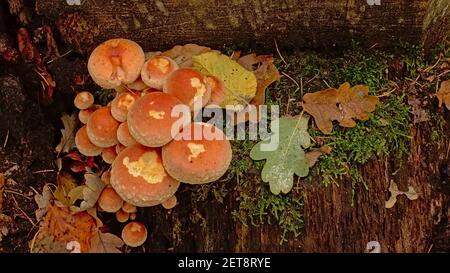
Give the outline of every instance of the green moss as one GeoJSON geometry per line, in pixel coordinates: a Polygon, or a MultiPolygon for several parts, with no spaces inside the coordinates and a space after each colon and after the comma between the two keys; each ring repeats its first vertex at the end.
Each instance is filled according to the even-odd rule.
{"type": "Polygon", "coordinates": [[[94,95],[95,101],[104,106],[108,104],[114,97],[116,93],[116,91],[112,89],[99,89],[94,92],[94,95]]]}

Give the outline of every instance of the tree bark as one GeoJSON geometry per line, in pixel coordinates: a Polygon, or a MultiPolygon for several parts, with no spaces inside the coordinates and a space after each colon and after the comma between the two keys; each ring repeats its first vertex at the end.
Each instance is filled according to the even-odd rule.
{"type": "Polygon", "coordinates": [[[194,0],[186,1],[168,0],[164,1],[156,0],[83,0],[80,5],[68,5],[66,1],[54,0],[36,0],[37,13],[53,19],[59,18],[60,30],[66,40],[77,46],[79,50],[85,50],[106,39],[117,37],[131,38],[141,44],[145,50],[163,50],[177,44],[194,43],[216,47],[227,45],[255,46],[272,49],[275,39],[281,47],[298,47],[316,48],[326,46],[344,46],[355,39],[364,43],[390,45],[398,43],[400,39],[410,42],[425,42],[428,49],[449,33],[450,0],[417,0],[409,1],[387,0],[330,0],[326,1],[306,0],[259,0],[245,1],[241,0],[229,1],[194,0]],[[81,32],[85,32],[88,40],[78,39],[81,32]],[[71,15],[77,14],[76,21],[71,15]]]}

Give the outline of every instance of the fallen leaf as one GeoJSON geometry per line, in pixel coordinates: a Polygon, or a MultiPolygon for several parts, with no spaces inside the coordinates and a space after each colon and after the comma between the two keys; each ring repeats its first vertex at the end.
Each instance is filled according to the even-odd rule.
{"type": "Polygon", "coordinates": [[[42,194],[35,193],[34,199],[38,206],[37,210],[35,211],[35,215],[38,222],[42,219],[43,216],[47,213],[48,207],[51,203],[53,199],[51,190],[49,185],[46,183],[43,187],[42,194]]]}
{"type": "Polygon", "coordinates": [[[3,193],[5,185],[5,181],[4,174],[2,173],[0,173],[0,212],[2,211],[3,201],[3,193]]]}
{"type": "Polygon", "coordinates": [[[379,101],[378,97],[368,95],[368,87],[364,85],[357,85],[351,88],[349,83],[346,82],[339,87],[339,89],[331,88],[312,93],[305,94],[303,97],[303,107],[305,111],[312,115],[319,130],[326,134],[330,134],[333,127],[332,121],[338,121],[340,126],[345,127],[353,127],[357,125],[353,118],[364,120],[368,118],[368,113],[374,111],[379,101]]]}
{"type": "Polygon", "coordinates": [[[439,102],[439,107],[443,107],[442,106],[444,103],[448,110],[450,110],[450,80],[447,80],[442,82],[439,90],[437,93],[437,97],[439,102]]]}
{"type": "Polygon", "coordinates": [[[210,75],[218,77],[224,82],[225,88],[225,98],[220,106],[223,107],[229,105],[237,106],[238,105],[244,106],[250,103],[250,102],[255,96],[257,89],[257,81],[255,75],[227,56],[216,52],[208,52],[192,57],[194,67],[206,75],[210,76],[210,75]]]}
{"type": "Polygon", "coordinates": [[[412,108],[412,112],[414,117],[413,119],[413,123],[416,124],[422,122],[428,121],[429,119],[429,117],[427,113],[423,108],[422,110],[422,104],[420,100],[413,95],[409,97],[408,98],[408,103],[412,108]]]}
{"type": "Polygon", "coordinates": [[[42,222],[37,235],[32,252],[53,252],[56,250],[63,252],[68,252],[66,248],[68,242],[74,241],[78,242],[83,253],[89,252],[91,240],[96,234],[98,230],[94,218],[86,212],[81,212],[73,213],[68,208],[64,208],[53,205],[49,205],[47,213],[42,222]]]}
{"type": "Polygon", "coordinates": [[[249,156],[254,160],[261,160],[266,159],[261,175],[263,181],[269,183],[271,192],[278,195],[280,192],[287,193],[292,189],[294,177],[294,173],[300,177],[308,176],[309,169],[309,164],[303,149],[310,147],[310,136],[307,131],[309,118],[304,116],[299,117],[282,117],[272,122],[274,126],[279,126],[278,134],[275,132],[271,137],[256,144],[252,149],[249,156]],[[272,151],[266,151],[262,149],[262,144],[268,145],[271,140],[276,140],[278,137],[278,146],[276,150],[272,151]]]}
{"type": "Polygon", "coordinates": [[[183,46],[177,45],[171,49],[162,53],[161,55],[172,58],[175,62],[177,62],[180,67],[188,67],[192,66],[192,57],[204,53],[211,51],[212,50],[208,47],[200,46],[196,44],[187,44],[183,46]]]}
{"type": "Polygon", "coordinates": [[[118,249],[121,248],[124,244],[124,243],[121,238],[113,234],[109,233],[103,233],[99,230],[92,239],[91,241],[91,245],[89,251],[91,253],[120,253],[122,252],[118,249]]]}
{"type": "Polygon", "coordinates": [[[12,218],[11,217],[4,214],[0,213],[0,243],[4,237],[8,235],[13,224],[14,223],[12,218]]]}
{"type": "Polygon", "coordinates": [[[85,181],[85,185],[76,187],[69,192],[69,197],[76,200],[81,199],[82,201],[79,207],[75,206],[71,206],[71,211],[84,211],[95,206],[100,195],[102,191],[106,185],[99,177],[92,173],[88,173],[84,175],[85,181]]]}
{"type": "Polygon", "coordinates": [[[390,198],[385,202],[385,208],[390,209],[388,208],[392,208],[395,204],[397,200],[397,196],[400,195],[404,194],[410,200],[415,200],[419,197],[417,193],[412,186],[408,186],[408,190],[407,192],[399,190],[397,184],[393,181],[391,179],[391,185],[390,183],[389,191],[391,194],[390,198]]]}
{"type": "Polygon", "coordinates": [[[56,152],[60,153],[63,152],[69,152],[69,150],[75,147],[75,135],[78,122],[77,121],[77,117],[75,113],[69,116],[68,114],[64,113],[63,114],[61,118],[64,128],[60,130],[62,134],[61,140],[59,144],[55,147],[56,152]]]}
{"type": "Polygon", "coordinates": [[[62,206],[67,207],[71,206],[76,200],[73,196],[69,196],[69,194],[77,185],[75,178],[73,176],[66,172],[60,172],[57,176],[57,187],[53,195],[59,204],[58,205],[62,206]]]}
{"type": "Polygon", "coordinates": [[[308,160],[309,166],[310,168],[315,165],[315,164],[321,155],[326,154],[330,154],[332,150],[332,149],[330,146],[326,145],[323,146],[319,148],[313,149],[305,154],[306,159],[308,160]]]}

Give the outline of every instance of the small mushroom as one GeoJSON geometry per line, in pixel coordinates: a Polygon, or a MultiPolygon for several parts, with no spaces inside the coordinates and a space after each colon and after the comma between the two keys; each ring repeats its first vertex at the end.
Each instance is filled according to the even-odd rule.
{"type": "Polygon", "coordinates": [[[177,117],[172,117],[171,114],[173,108],[181,103],[177,98],[168,94],[161,92],[153,92],[145,95],[137,100],[129,110],[127,119],[129,132],[137,142],[145,146],[152,147],[159,147],[166,144],[172,140],[172,127],[178,119],[177,117]]]}
{"type": "Polygon", "coordinates": [[[134,82],[139,77],[142,66],[144,64],[145,58],[142,48],[136,43],[127,39],[112,39],[104,42],[94,49],[89,58],[88,63],[88,71],[95,83],[104,88],[109,89],[117,87],[123,84],[129,84],[134,82]]]}
{"type": "Polygon", "coordinates": [[[162,56],[156,56],[152,57],[144,63],[143,67],[141,71],[141,77],[144,83],[150,87],[155,89],[162,90],[165,81],[169,74],[178,69],[178,65],[175,61],[168,57],[162,56]]]}
{"type": "Polygon", "coordinates": [[[122,210],[129,213],[136,213],[137,211],[137,210],[136,206],[133,205],[127,202],[124,202],[122,206],[122,210]]]}
{"type": "Polygon", "coordinates": [[[164,84],[163,91],[176,97],[184,104],[190,107],[191,111],[194,110],[194,105],[196,101],[201,99],[201,105],[202,107],[206,105],[210,99],[211,93],[210,87],[208,83],[207,78],[200,72],[192,68],[180,68],[169,75],[166,80],[164,84]]]}
{"type": "Polygon", "coordinates": [[[117,212],[121,208],[123,204],[123,200],[121,198],[112,187],[108,187],[104,188],[99,197],[98,202],[99,207],[104,211],[108,212],[113,213],[117,212]]]}
{"type": "Polygon", "coordinates": [[[140,97],[139,94],[134,94],[130,92],[121,92],[123,93],[118,93],[111,103],[111,113],[112,115],[117,121],[122,122],[126,121],[127,117],[128,111],[135,101],[140,97]]]}
{"type": "Polygon", "coordinates": [[[129,217],[129,213],[124,211],[121,209],[116,212],[116,217],[117,221],[121,223],[126,223],[124,222],[128,221],[129,217]]]}
{"type": "Polygon", "coordinates": [[[77,94],[74,100],[74,103],[75,107],[81,110],[87,109],[88,108],[92,106],[94,102],[94,98],[92,94],[91,93],[87,91],[84,91],[77,94]]]}
{"type": "Polygon", "coordinates": [[[136,247],[140,246],[146,241],[147,237],[147,230],[145,226],[142,223],[134,221],[129,223],[123,228],[122,233],[122,238],[126,245],[130,246],[131,247],[136,247]]]}
{"type": "Polygon", "coordinates": [[[177,199],[175,195],[173,196],[161,203],[162,207],[166,209],[170,209],[174,208],[177,204],[177,199]]]}
{"type": "Polygon", "coordinates": [[[222,80],[217,77],[213,76],[208,76],[207,79],[208,85],[210,86],[211,90],[211,94],[209,104],[214,105],[219,105],[224,101],[225,97],[225,86],[222,80]]]}
{"type": "Polygon", "coordinates": [[[111,172],[109,171],[104,171],[102,175],[101,176],[101,181],[105,183],[106,184],[110,184],[110,182],[111,172]]]}
{"type": "Polygon", "coordinates": [[[136,213],[130,213],[129,219],[132,221],[134,221],[135,220],[137,216],[136,217],[136,213]]]}
{"type": "Polygon", "coordinates": [[[120,152],[124,150],[126,147],[127,146],[125,146],[120,143],[118,143],[115,147],[117,155],[118,154],[120,154],[120,152]]]}
{"type": "Polygon", "coordinates": [[[227,170],[230,164],[232,157],[232,152],[230,143],[223,132],[218,128],[212,125],[204,123],[192,123],[184,128],[174,140],[162,148],[163,165],[170,176],[185,183],[194,184],[201,184],[215,181],[221,177],[227,170]],[[195,138],[196,135],[200,137],[195,138]]]}
{"type": "Polygon", "coordinates": [[[128,127],[128,123],[126,122],[124,122],[119,125],[117,133],[117,136],[119,143],[127,147],[133,145],[137,143],[130,133],[128,127]]]}
{"type": "Polygon", "coordinates": [[[125,201],[135,206],[144,207],[158,205],[173,195],[178,188],[179,182],[169,176],[162,165],[160,149],[146,147],[139,144],[135,144],[125,149],[117,156],[112,165],[111,174],[111,184],[116,191],[121,197],[125,201]]]}
{"type": "Polygon", "coordinates": [[[82,124],[87,124],[88,120],[91,115],[96,109],[95,107],[89,107],[91,108],[81,110],[79,111],[78,116],[79,119],[82,124]]]}
{"type": "Polygon", "coordinates": [[[89,138],[92,143],[100,147],[105,148],[113,146],[118,143],[117,136],[117,131],[119,124],[119,122],[113,118],[110,111],[111,107],[106,106],[98,109],[89,117],[87,124],[87,133],[89,138]]]}
{"type": "Polygon", "coordinates": [[[130,84],[127,84],[126,87],[127,90],[131,90],[137,92],[145,91],[146,90],[150,88],[149,86],[145,84],[143,80],[139,77],[137,80],[130,84]]]}
{"type": "Polygon", "coordinates": [[[102,150],[102,148],[95,145],[89,140],[87,132],[86,126],[82,126],[77,132],[75,136],[75,144],[80,153],[86,156],[96,156],[101,154],[102,150]]]}
{"type": "Polygon", "coordinates": [[[116,151],[115,146],[111,146],[113,147],[104,148],[102,152],[102,157],[103,161],[107,163],[108,164],[112,164],[117,155],[116,151]]]}

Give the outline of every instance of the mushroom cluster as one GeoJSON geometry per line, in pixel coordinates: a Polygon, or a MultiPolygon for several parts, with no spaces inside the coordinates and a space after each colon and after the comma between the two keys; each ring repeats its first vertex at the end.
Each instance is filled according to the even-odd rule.
{"type": "MultiPolygon", "coordinates": [[[[201,101],[202,106],[221,103],[224,96],[224,85],[221,79],[204,75],[199,71],[191,67],[180,67],[176,61],[163,55],[153,55],[146,60],[144,52],[138,44],[126,39],[112,39],[103,43],[93,50],[88,61],[88,70],[95,83],[106,89],[115,89],[116,94],[113,100],[106,106],[94,105],[94,95],[87,91],[79,92],[75,98],[74,104],[79,110],[79,119],[83,125],[76,134],[75,141],[79,152],[86,156],[101,156],[104,162],[111,165],[110,171],[105,171],[101,178],[107,185],[99,196],[98,207],[106,212],[115,213],[118,221],[123,223],[136,218],[136,207],[143,207],[160,205],[169,210],[178,203],[175,195],[180,183],[197,184],[209,183],[218,180],[227,170],[230,164],[232,155],[231,145],[223,132],[215,126],[203,123],[179,122],[171,113],[175,107],[182,105],[192,110],[197,101],[201,101]],[[190,138],[184,136],[196,134],[200,132],[200,137],[190,138]]],[[[130,222],[123,230],[122,235],[125,242],[132,247],[142,245],[148,232],[143,225],[137,222],[130,222]]]]}

